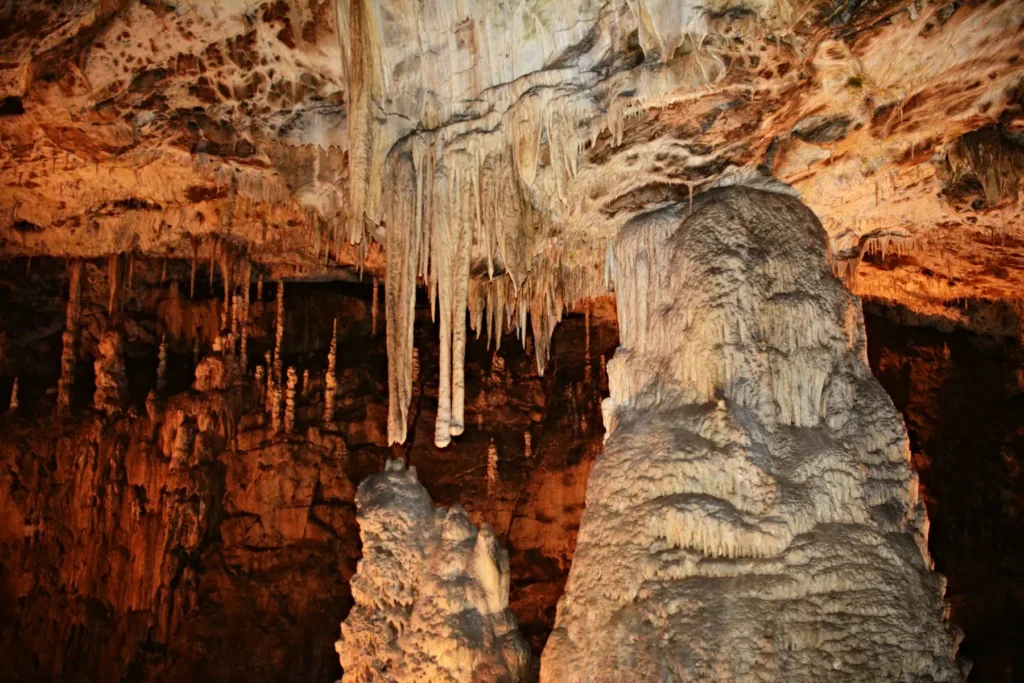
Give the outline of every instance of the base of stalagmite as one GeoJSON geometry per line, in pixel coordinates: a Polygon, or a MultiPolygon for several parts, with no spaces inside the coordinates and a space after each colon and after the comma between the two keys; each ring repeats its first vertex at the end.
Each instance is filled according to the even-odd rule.
{"type": "Polygon", "coordinates": [[[606,448],[591,473],[576,552],[553,632],[542,656],[542,683],[649,681],[953,681],[961,677],[954,660],[956,645],[943,620],[943,578],[931,572],[925,543],[927,524],[900,417],[867,368],[860,305],[832,275],[827,263],[824,233],[815,215],[791,195],[731,186],[706,192],[688,206],[668,207],[631,221],[620,233],[616,249],[617,289],[621,344],[608,368],[611,397],[605,400],[606,448]]]}
{"type": "Polygon", "coordinates": [[[342,637],[336,645],[344,672],[344,683],[369,682],[421,683],[427,681],[516,683],[525,679],[530,650],[518,632],[515,618],[508,608],[509,572],[508,555],[487,525],[478,531],[460,506],[435,509],[429,494],[418,480],[415,467],[407,469],[401,461],[389,460],[385,472],[366,478],[355,495],[364,554],[351,584],[355,604],[342,626],[342,637]]]}

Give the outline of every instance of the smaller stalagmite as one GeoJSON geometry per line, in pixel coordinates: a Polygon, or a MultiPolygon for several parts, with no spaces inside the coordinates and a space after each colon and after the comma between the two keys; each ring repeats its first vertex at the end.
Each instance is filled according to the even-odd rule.
{"type": "Polygon", "coordinates": [[[128,399],[127,378],[123,357],[124,337],[119,331],[109,330],[101,336],[98,347],[98,356],[94,363],[96,389],[94,395],[94,405],[96,409],[111,415],[118,413],[122,410],[128,399]]]}
{"type": "Polygon", "coordinates": [[[287,433],[294,432],[296,408],[296,400],[298,377],[294,367],[289,367],[287,371],[287,383],[285,393],[285,405],[284,428],[287,433]]]}
{"type": "Polygon", "coordinates": [[[161,394],[166,388],[167,357],[166,340],[166,334],[161,339],[158,352],[158,360],[156,386],[156,391],[161,394]]]}
{"type": "Polygon", "coordinates": [[[14,412],[18,409],[19,405],[18,390],[18,379],[19,378],[15,377],[12,387],[10,398],[9,407],[9,412],[14,412]]]}
{"type": "Polygon", "coordinates": [[[487,525],[478,531],[460,506],[435,509],[429,494],[419,481],[414,466],[407,470],[401,461],[389,460],[384,473],[367,477],[360,485],[355,499],[364,554],[351,585],[355,604],[342,626],[342,637],[336,645],[344,671],[344,683],[447,681],[453,683],[489,682],[510,683],[525,680],[529,657],[528,647],[518,632],[514,617],[508,608],[509,570],[508,555],[487,525]]]}
{"type": "Polygon", "coordinates": [[[67,412],[70,408],[71,394],[74,378],[78,329],[81,313],[81,299],[83,264],[81,260],[77,259],[71,262],[69,269],[69,297],[67,307],[65,328],[62,338],[61,372],[58,382],[58,393],[57,400],[59,412],[67,412]]]}
{"type": "Polygon", "coordinates": [[[335,319],[333,324],[331,341],[328,356],[328,366],[325,378],[324,405],[324,423],[330,423],[333,421],[334,409],[334,405],[337,389],[336,364],[337,350],[337,319],[335,319]]]}
{"type": "Polygon", "coordinates": [[[497,448],[492,437],[488,446],[487,475],[488,492],[492,493],[497,486],[499,477],[498,466],[499,461],[497,448]]]}
{"type": "Polygon", "coordinates": [[[276,305],[275,342],[273,361],[273,375],[275,384],[279,386],[283,385],[283,375],[282,352],[284,332],[284,280],[279,280],[277,286],[276,305]]]}

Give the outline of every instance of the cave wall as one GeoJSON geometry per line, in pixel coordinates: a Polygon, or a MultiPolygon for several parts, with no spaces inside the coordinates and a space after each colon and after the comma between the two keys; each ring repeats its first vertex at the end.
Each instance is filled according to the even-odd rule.
{"type": "Polygon", "coordinates": [[[877,314],[866,314],[869,358],[873,371],[906,420],[913,458],[931,523],[928,543],[938,571],[948,577],[947,593],[952,621],[966,633],[960,651],[974,663],[970,680],[1007,682],[1019,679],[1024,667],[1019,645],[1024,639],[1024,545],[1021,540],[1024,529],[1024,469],[1024,355],[1018,340],[969,333],[961,329],[946,331],[894,322],[906,319],[902,312],[872,305],[877,314]]]}
{"type": "MultiPolygon", "coordinates": [[[[299,395],[296,432],[272,439],[252,382],[221,392],[191,391],[194,339],[207,358],[219,324],[222,288],[200,263],[195,300],[188,296],[189,263],[171,261],[164,281],[161,261],[140,260],[121,315],[129,374],[134,379],[130,400],[123,414],[107,419],[90,409],[95,341],[108,323],[105,264],[86,264],[75,398],[70,415],[57,418],[53,408],[68,277],[64,261],[35,259],[29,287],[18,287],[27,263],[21,259],[0,262],[0,282],[12,306],[0,323],[6,341],[0,389],[5,394],[19,373],[22,399],[16,412],[0,414],[0,498],[4,520],[0,537],[0,669],[9,680],[336,680],[341,673],[332,642],[351,602],[348,584],[360,553],[353,501],[356,486],[392,456],[409,460],[438,505],[463,503],[473,524],[487,522],[510,552],[510,606],[536,656],[546,638],[575,543],[586,477],[601,444],[602,360],[618,342],[611,303],[605,299],[566,317],[553,341],[551,362],[544,378],[513,333],[504,335],[500,353],[471,338],[467,347],[467,418],[475,427],[442,452],[433,445],[439,348],[424,300],[417,310],[418,372],[406,445],[387,447],[387,375],[382,323],[372,337],[372,284],[319,283],[285,286],[284,364],[311,370],[311,396],[299,395]],[[340,321],[334,426],[320,427],[324,373],[333,317],[340,321]],[[167,390],[151,411],[145,401],[155,382],[158,341],[165,333],[170,354],[167,390]],[[41,327],[30,314],[35,308],[51,321],[41,327]],[[490,477],[488,457],[492,443],[498,459],[490,477]]],[[[273,343],[274,284],[266,281],[261,299],[252,283],[250,373],[273,343]]]]}

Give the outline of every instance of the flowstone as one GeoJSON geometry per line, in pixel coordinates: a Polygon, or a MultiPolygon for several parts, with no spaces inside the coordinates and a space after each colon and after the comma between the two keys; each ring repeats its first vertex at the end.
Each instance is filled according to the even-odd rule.
{"type": "Polygon", "coordinates": [[[566,588],[542,661],[541,682],[664,681],[953,681],[961,677],[954,658],[956,643],[943,621],[943,578],[932,572],[926,544],[927,520],[910,463],[905,427],[888,397],[869,373],[860,305],[833,275],[826,261],[825,233],[814,214],[788,193],[737,186],[713,189],[686,203],[637,217],[622,229],[616,243],[616,284],[621,343],[608,367],[610,394],[603,407],[608,437],[589,479],[578,544],[566,588]]]}
{"type": "Polygon", "coordinates": [[[401,461],[389,460],[384,473],[368,477],[361,483],[355,496],[364,555],[350,584],[355,604],[341,628],[342,636],[336,645],[344,672],[343,683],[465,682],[488,681],[514,683],[525,679],[530,650],[518,632],[515,618],[508,608],[509,557],[487,525],[478,531],[460,506],[436,509],[427,491],[418,480],[415,467],[407,469],[401,461]]]}

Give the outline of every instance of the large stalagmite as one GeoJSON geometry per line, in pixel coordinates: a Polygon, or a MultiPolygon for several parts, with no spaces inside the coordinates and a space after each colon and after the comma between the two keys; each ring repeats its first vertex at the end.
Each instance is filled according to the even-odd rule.
{"type": "Polygon", "coordinates": [[[355,604],[342,626],[342,638],[336,644],[344,671],[344,683],[419,683],[423,681],[514,683],[525,679],[530,650],[517,630],[515,618],[508,609],[509,557],[487,525],[478,531],[461,507],[435,509],[427,490],[418,481],[415,467],[407,469],[400,460],[389,460],[384,473],[366,478],[355,495],[364,554],[351,584],[355,604]]]}
{"type": "Polygon", "coordinates": [[[576,554],[542,664],[542,682],[739,680],[950,681],[961,677],[954,661],[955,642],[943,622],[943,578],[931,572],[926,545],[927,521],[910,465],[905,425],[867,367],[863,324],[858,304],[831,273],[825,259],[825,235],[816,217],[780,185],[777,192],[740,187],[717,188],[697,197],[692,204],[674,205],[636,218],[622,229],[616,245],[616,285],[621,344],[608,368],[611,395],[604,403],[607,443],[590,476],[576,554]]]}

